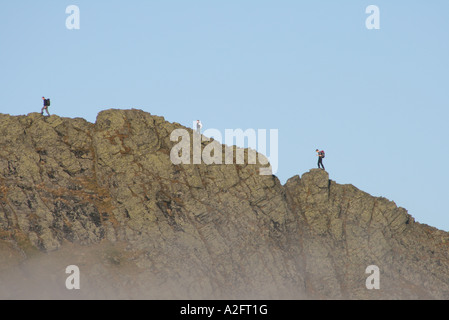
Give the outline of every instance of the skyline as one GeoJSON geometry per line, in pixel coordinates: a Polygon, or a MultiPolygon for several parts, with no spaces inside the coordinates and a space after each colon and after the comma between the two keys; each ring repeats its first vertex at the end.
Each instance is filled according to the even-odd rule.
{"type": "Polygon", "coordinates": [[[443,161],[449,157],[448,138],[449,95],[447,76],[449,69],[449,22],[447,18],[449,3],[442,1],[427,2],[347,1],[340,3],[328,1],[244,1],[210,2],[198,0],[180,1],[88,1],[58,2],[47,0],[37,3],[20,1],[4,4],[0,14],[0,66],[3,71],[0,78],[4,101],[0,113],[22,115],[41,111],[41,96],[51,97],[50,113],[69,118],[81,117],[93,123],[99,111],[113,108],[142,110],[188,127],[197,119],[201,119],[205,130],[212,128],[224,133],[226,129],[279,130],[279,167],[276,175],[283,184],[290,178],[317,167],[316,148],[326,150],[324,164],[332,180],[340,184],[350,184],[374,196],[382,196],[404,208],[418,221],[449,232],[448,186],[449,172],[443,161]],[[67,9],[71,4],[79,7],[80,29],[67,29],[67,9]],[[366,23],[370,16],[366,11],[373,4],[380,10],[380,29],[368,29],[366,23]]]}

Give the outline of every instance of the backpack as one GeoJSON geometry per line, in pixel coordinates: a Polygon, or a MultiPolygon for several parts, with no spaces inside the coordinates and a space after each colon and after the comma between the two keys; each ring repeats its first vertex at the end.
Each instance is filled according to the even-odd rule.
{"type": "Polygon", "coordinates": [[[319,153],[321,157],[321,158],[325,158],[325,152],[324,151],[320,151],[319,153]]]}
{"type": "Polygon", "coordinates": [[[50,99],[45,99],[45,106],[50,106],[50,99]]]}

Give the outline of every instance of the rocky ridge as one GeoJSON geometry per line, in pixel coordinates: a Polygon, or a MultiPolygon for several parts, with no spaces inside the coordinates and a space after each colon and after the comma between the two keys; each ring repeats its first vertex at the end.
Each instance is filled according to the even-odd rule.
{"type": "Polygon", "coordinates": [[[259,175],[260,164],[198,165],[174,165],[170,160],[170,151],[176,143],[170,140],[171,131],[185,127],[139,110],[110,110],[100,112],[94,124],[79,118],[45,117],[35,113],[24,116],[0,115],[0,298],[106,298],[191,299],[443,299],[449,299],[449,233],[415,222],[412,216],[389,199],[374,197],[350,185],[341,185],[329,179],[328,172],[316,169],[290,179],[283,186],[276,177],[259,175]],[[79,265],[82,276],[81,290],[70,291],[65,288],[65,268],[69,265],[79,265]],[[366,267],[377,265],[380,271],[380,289],[368,290],[366,267]]]}

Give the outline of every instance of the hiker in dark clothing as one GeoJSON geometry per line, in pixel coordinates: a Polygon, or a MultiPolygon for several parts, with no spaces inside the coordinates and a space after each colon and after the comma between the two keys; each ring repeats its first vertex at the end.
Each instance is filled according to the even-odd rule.
{"type": "Polygon", "coordinates": [[[48,110],[48,108],[50,105],[50,99],[45,99],[45,97],[42,97],[43,102],[43,106],[41,110],[41,115],[43,115],[44,111],[44,109],[49,117],[50,115],[50,114],[48,110]]]}
{"type": "Polygon", "coordinates": [[[321,166],[324,171],[325,169],[325,168],[322,161],[325,156],[325,155],[324,151],[319,151],[319,149],[316,149],[317,154],[318,158],[318,168],[321,168],[321,166]]]}

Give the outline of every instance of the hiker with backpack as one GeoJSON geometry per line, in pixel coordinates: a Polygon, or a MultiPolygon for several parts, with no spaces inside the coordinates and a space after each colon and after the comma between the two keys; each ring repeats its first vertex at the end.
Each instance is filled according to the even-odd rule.
{"type": "Polygon", "coordinates": [[[319,151],[319,149],[316,149],[317,154],[318,158],[318,168],[321,168],[321,166],[324,171],[325,169],[325,168],[322,161],[325,156],[325,152],[323,150],[319,151]]]}
{"type": "Polygon", "coordinates": [[[48,110],[48,108],[50,105],[50,99],[46,99],[45,97],[42,97],[43,103],[43,108],[41,110],[41,115],[43,115],[44,111],[44,109],[49,117],[50,115],[50,114],[48,110]]]}

